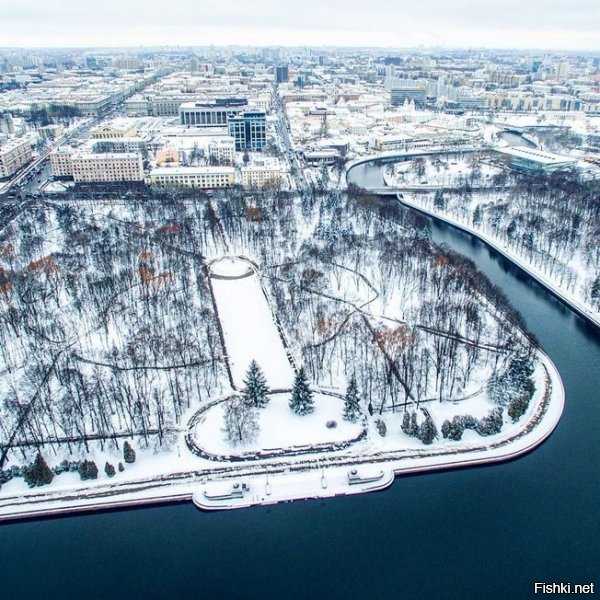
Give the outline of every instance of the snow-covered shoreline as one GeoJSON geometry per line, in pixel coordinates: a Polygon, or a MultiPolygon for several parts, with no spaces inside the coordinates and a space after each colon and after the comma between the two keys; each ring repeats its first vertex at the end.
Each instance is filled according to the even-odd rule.
{"type": "MultiPolygon", "coordinates": [[[[369,451],[368,447],[353,455],[347,452],[314,457],[296,456],[293,461],[286,457],[273,461],[260,461],[253,465],[236,463],[173,473],[120,482],[81,484],[55,489],[37,489],[21,494],[0,493],[0,521],[52,516],[72,513],[125,508],[192,500],[194,495],[215,485],[230,485],[241,482],[247,483],[250,490],[245,496],[215,503],[212,509],[237,508],[310,498],[324,498],[379,490],[391,485],[392,480],[387,476],[372,485],[354,486],[347,483],[347,475],[353,468],[368,474],[380,469],[400,475],[508,461],[529,452],[544,441],[558,424],[564,405],[564,388],[558,371],[546,354],[539,350],[538,379],[546,381],[545,389],[538,391],[526,415],[519,423],[520,428],[486,438],[430,447],[408,448],[393,452],[369,451]],[[266,496],[262,489],[269,489],[266,496]]],[[[202,507],[211,509],[210,502],[204,502],[202,507]]]]}
{"type": "Polygon", "coordinates": [[[586,319],[600,329],[600,317],[595,315],[588,306],[558,288],[553,281],[505,246],[501,244],[495,239],[452,217],[432,210],[415,201],[414,197],[409,199],[399,193],[398,200],[408,207],[419,211],[431,217],[442,221],[466,232],[478,238],[508,259],[545,287],[554,295],[566,304],[578,314],[586,319]]]}

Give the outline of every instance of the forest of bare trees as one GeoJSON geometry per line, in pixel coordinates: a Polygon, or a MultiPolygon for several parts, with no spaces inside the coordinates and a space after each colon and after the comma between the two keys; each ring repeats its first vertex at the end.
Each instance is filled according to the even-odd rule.
{"type": "Polygon", "coordinates": [[[0,232],[0,428],[1,466],[31,459],[42,445],[59,458],[72,451],[86,452],[91,442],[119,447],[123,438],[135,437],[146,447],[168,446],[200,404],[220,395],[228,386],[225,363],[206,275],[206,260],[227,254],[244,254],[258,263],[274,307],[294,355],[316,385],[342,389],[353,375],[370,410],[395,411],[427,402],[453,400],[482,389],[491,378],[504,372],[514,356],[530,356],[530,341],[514,327],[523,325],[504,297],[468,260],[431,244],[422,221],[400,207],[365,195],[311,190],[297,197],[285,192],[246,192],[234,190],[209,198],[189,192],[156,192],[119,199],[85,197],[58,201],[40,200],[0,232]]]}
{"type": "Polygon", "coordinates": [[[508,189],[473,192],[467,186],[454,192],[444,192],[442,202],[432,194],[427,200],[424,194],[419,195],[419,202],[425,200],[435,209],[453,215],[469,226],[499,240],[541,272],[551,278],[560,288],[596,310],[600,310],[600,181],[587,179],[572,171],[560,171],[552,173],[514,173],[511,177],[511,185],[508,189]]]}

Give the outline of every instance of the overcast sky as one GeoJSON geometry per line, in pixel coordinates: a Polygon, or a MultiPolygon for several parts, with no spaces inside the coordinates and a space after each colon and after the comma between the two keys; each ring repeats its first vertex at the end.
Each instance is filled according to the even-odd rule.
{"type": "Polygon", "coordinates": [[[326,45],[406,47],[425,46],[582,49],[600,51],[600,0],[277,0],[0,0],[0,46],[32,47],[175,45],[326,45]]]}

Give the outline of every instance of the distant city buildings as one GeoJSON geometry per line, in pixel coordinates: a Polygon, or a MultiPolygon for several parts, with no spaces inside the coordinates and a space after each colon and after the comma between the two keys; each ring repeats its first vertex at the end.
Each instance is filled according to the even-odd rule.
{"type": "Polygon", "coordinates": [[[12,116],[9,112],[4,114],[0,114],[0,133],[8,136],[14,134],[15,130],[12,116]]]}
{"type": "MultiPolygon", "coordinates": [[[[281,48],[215,48],[151,52],[114,50],[27,51],[0,49],[0,146],[5,157],[1,177],[11,177],[36,156],[51,149],[50,160],[54,175],[84,182],[136,181],[210,189],[238,184],[258,188],[271,185],[297,186],[315,180],[315,170],[330,167],[330,177],[343,179],[341,166],[345,161],[371,153],[425,150],[438,147],[491,149],[499,144],[498,130],[509,124],[568,127],[582,142],[577,150],[590,162],[595,161],[600,137],[600,64],[597,57],[549,52],[435,51],[281,48]],[[224,166],[229,171],[213,171],[224,166]]],[[[511,168],[518,164],[515,157],[503,159],[511,168]]]]}
{"type": "Polygon", "coordinates": [[[390,104],[393,106],[399,106],[404,104],[407,100],[413,102],[417,106],[423,107],[427,99],[427,81],[416,81],[408,79],[399,79],[391,78],[386,81],[386,86],[389,91],[390,97],[390,104]]]}
{"type": "Polygon", "coordinates": [[[277,66],[276,69],[276,76],[275,78],[277,83],[280,83],[287,82],[289,78],[289,70],[287,65],[282,65],[284,66],[277,66]]]}

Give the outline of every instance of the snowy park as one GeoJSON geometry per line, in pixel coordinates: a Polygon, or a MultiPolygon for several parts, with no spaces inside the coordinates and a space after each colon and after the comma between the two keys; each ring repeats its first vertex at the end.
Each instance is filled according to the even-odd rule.
{"type": "Polygon", "coordinates": [[[314,394],[314,410],[311,414],[300,416],[294,413],[289,406],[291,393],[269,394],[267,406],[258,411],[256,437],[233,447],[224,430],[224,415],[226,400],[210,407],[198,421],[192,432],[193,437],[197,446],[208,453],[216,455],[228,455],[234,453],[246,453],[304,450],[316,445],[333,445],[354,440],[361,435],[364,427],[360,421],[352,423],[343,419],[344,400],[331,395],[314,394]]]}
{"type": "Polygon", "coordinates": [[[0,312],[8,326],[1,331],[0,378],[8,394],[0,409],[0,433],[4,437],[0,513],[25,511],[29,499],[47,492],[46,505],[61,509],[60,497],[77,488],[80,505],[193,495],[201,485],[242,477],[249,481],[292,468],[280,490],[290,489],[290,498],[302,497],[301,481],[307,481],[306,494],[356,493],[345,475],[358,465],[370,474],[383,461],[388,473],[434,468],[473,461],[498,460],[529,449],[549,435],[562,411],[560,377],[532,344],[516,312],[471,263],[429,242],[418,219],[391,205],[382,206],[370,199],[335,192],[275,200],[267,194],[217,196],[205,204],[146,200],[143,206],[125,202],[48,205],[44,220],[25,212],[0,247],[5,280],[0,312]],[[314,491],[311,470],[336,468],[338,484],[314,491]]]}
{"type": "Polygon", "coordinates": [[[467,184],[474,186],[489,186],[503,180],[503,169],[499,164],[494,164],[491,160],[470,154],[463,155],[454,155],[427,157],[419,157],[388,166],[386,176],[387,184],[396,187],[457,187],[467,184]]]}

